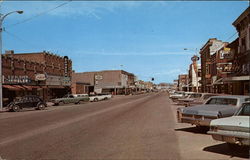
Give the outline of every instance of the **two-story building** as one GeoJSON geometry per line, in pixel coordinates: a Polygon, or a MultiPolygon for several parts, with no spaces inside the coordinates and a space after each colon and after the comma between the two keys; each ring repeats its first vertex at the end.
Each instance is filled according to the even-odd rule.
{"type": "Polygon", "coordinates": [[[250,7],[248,7],[233,23],[233,25],[236,29],[238,33],[239,38],[236,40],[238,45],[237,51],[234,50],[233,49],[231,53],[234,58],[233,57],[232,64],[232,73],[229,77],[225,79],[225,81],[231,84],[231,90],[232,94],[249,95],[250,93],[250,87],[249,83],[250,79],[250,7]]]}
{"type": "Polygon", "coordinates": [[[220,49],[224,47],[224,42],[220,41],[222,40],[218,40],[215,38],[210,38],[206,43],[200,50],[201,64],[201,91],[204,92],[212,92],[212,83],[213,85],[212,78],[212,73],[211,68],[212,63],[211,60],[211,56],[217,52],[220,49]]]}
{"type": "Polygon", "coordinates": [[[187,74],[182,74],[178,76],[178,86],[177,86],[179,91],[190,91],[191,88],[190,87],[188,84],[189,84],[189,75],[187,74]]]}
{"type": "Polygon", "coordinates": [[[46,100],[48,100],[52,98],[59,97],[69,92],[70,90],[71,81],[72,63],[70,59],[67,56],[63,57],[47,52],[27,53],[23,53],[17,54],[12,50],[11,50],[2,55],[3,83],[3,96],[5,104],[11,101],[16,97],[20,97],[26,95],[37,95],[41,97],[46,100]]]}

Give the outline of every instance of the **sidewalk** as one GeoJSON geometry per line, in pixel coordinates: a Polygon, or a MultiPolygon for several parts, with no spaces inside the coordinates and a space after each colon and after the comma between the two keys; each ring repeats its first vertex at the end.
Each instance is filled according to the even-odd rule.
{"type": "Polygon", "coordinates": [[[6,107],[1,110],[0,109],[0,113],[3,113],[9,111],[6,107]]]}

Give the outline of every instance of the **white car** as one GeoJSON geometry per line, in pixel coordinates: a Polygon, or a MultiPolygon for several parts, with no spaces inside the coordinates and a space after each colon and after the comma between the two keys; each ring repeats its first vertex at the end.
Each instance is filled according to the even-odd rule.
{"type": "Polygon", "coordinates": [[[242,105],[235,114],[234,116],[230,117],[213,120],[211,121],[210,126],[210,131],[207,133],[212,135],[213,139],[220,141],[222,141],[227,142],[230,147],[237,145],[250,146],[250,102],[247,102],[242,105]]]}
{"type": "Polygon", "coordinates": [[[89,101],[92,102],[96,102],[102,100],[107,100],[112,98],[112,95],[110,94],[99,94],[95,95],[89,95],[89,101]]]}

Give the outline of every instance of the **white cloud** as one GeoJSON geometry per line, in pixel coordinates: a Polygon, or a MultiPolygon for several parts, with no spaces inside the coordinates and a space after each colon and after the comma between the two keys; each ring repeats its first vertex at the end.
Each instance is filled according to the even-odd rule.
{"type": "Polygon", "coordinates": [[[94,2],[88,1],[70,1],[72,2],[62,1],[58,2],[54,1],[43,1],[45,2],[37,1],[17,1],[15,2],[11,1],[7,1],[2,3],[2,9],[4,13],[15,10],[24,10],[24,17],[28,17],[36,15],[41,13],[46,12],[47,15],[54,16],[61,16],[59,17],[66,16],[73,16],[77,15],[84,16],[91,16],[98,19],[101,19],[101,16],[102,12],[115,12],[122,8],[132,8],[137,7],[141,5],[141,2],[129,1],[123,1],[125,2],[120,1],[98,2],[92,1],[94,2]],[[62,4],[66,4],[62,6],[51,11],[50,10],[62,4]]]}

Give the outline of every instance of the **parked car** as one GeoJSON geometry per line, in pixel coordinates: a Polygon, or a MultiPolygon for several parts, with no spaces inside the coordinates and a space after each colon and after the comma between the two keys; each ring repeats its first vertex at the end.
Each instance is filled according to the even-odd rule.
{"type": "Polygon", "coordinates": [[[230,117],[213,120],[211,121],[210,126],[210,131],[207,133],[212,135],[213,139],[220,141],[222,141],[227,142],[230,147],[234,147],[236,145],[250,146],[250,102],[247,102],[242,105],[235,114],[234,116],[230,117]]]}
{"type": "Polygon", "coordinates": [[[203,105],[198,105],[191,107],[186,107],[178,108],[177,110],[177,114],[178,122],[181,123],[189,123],[193,125],[200,126],[209,126],[211,120],[225,117],[229,117],[233,115],[242,104],[247,101],[250,100],[250,96],[213,96],[208,99],[203,105]]]}
{"type": "Polygon", "coordinates": [[[185,92],[181,91],[178,91],[174,92],[174,93],[169,95],[169,97],[171,100],[175,102],[177,99],[181,98],[185,98],[186,97],[185,92]]]}
{"type": "Polygon", "coordinates": [[[41,110],[46,109],[44,108],[48,106],[47,105],[46,102],[41,99],[40,97],[33,95],[27,95],[29,96],[25,96],[18,99],[16,99],[12,102],[10,104],[9,103],[7,107],[10,111],[19,112],[21,109],[26,108],[35,108],[41,110]]]}
{"type": "Polygon", "coordinates": [[[181,98],[177,99],[177,104],[180,105],[184,105],[188,103],[189,102],[191,102],[195,100],[196,99],[198,99],[202,97],[202,93],[191,93],[185,98],[181,98]]]}
{"type": "MultiPolygon", "coordinates": [[[[200,105],[205,103],[207,99],[213,96],[218,96],[218,94],[208,93],[200,93],[197,95],[198,94],[192,95],[190,95],[189,98],[183,99],[182,104],[183,105],[186,107],[193,106],[200,104],[200,105]]],[[[179,101],[182,99],[178,99],[179,101]]]]}
{"type": "Polygon", "coordinates": [[[96,102],[102,100],[107,100],[112,98],[112,95],[110,94],[96,94],[94,95],[90,95],[89,97],[89,101],[92,102],[96,102]]]}
{"type": "Polygon", "coordinates": [[[55,104],[53,105],[60,105],[72,103],[77,104],[84,102],[89,101],[89,97],[88,96],[80,95],[76,95],[68,94],[64,96],[65,97],[59,98],[51,99],[51,102],[55,104]]]}

